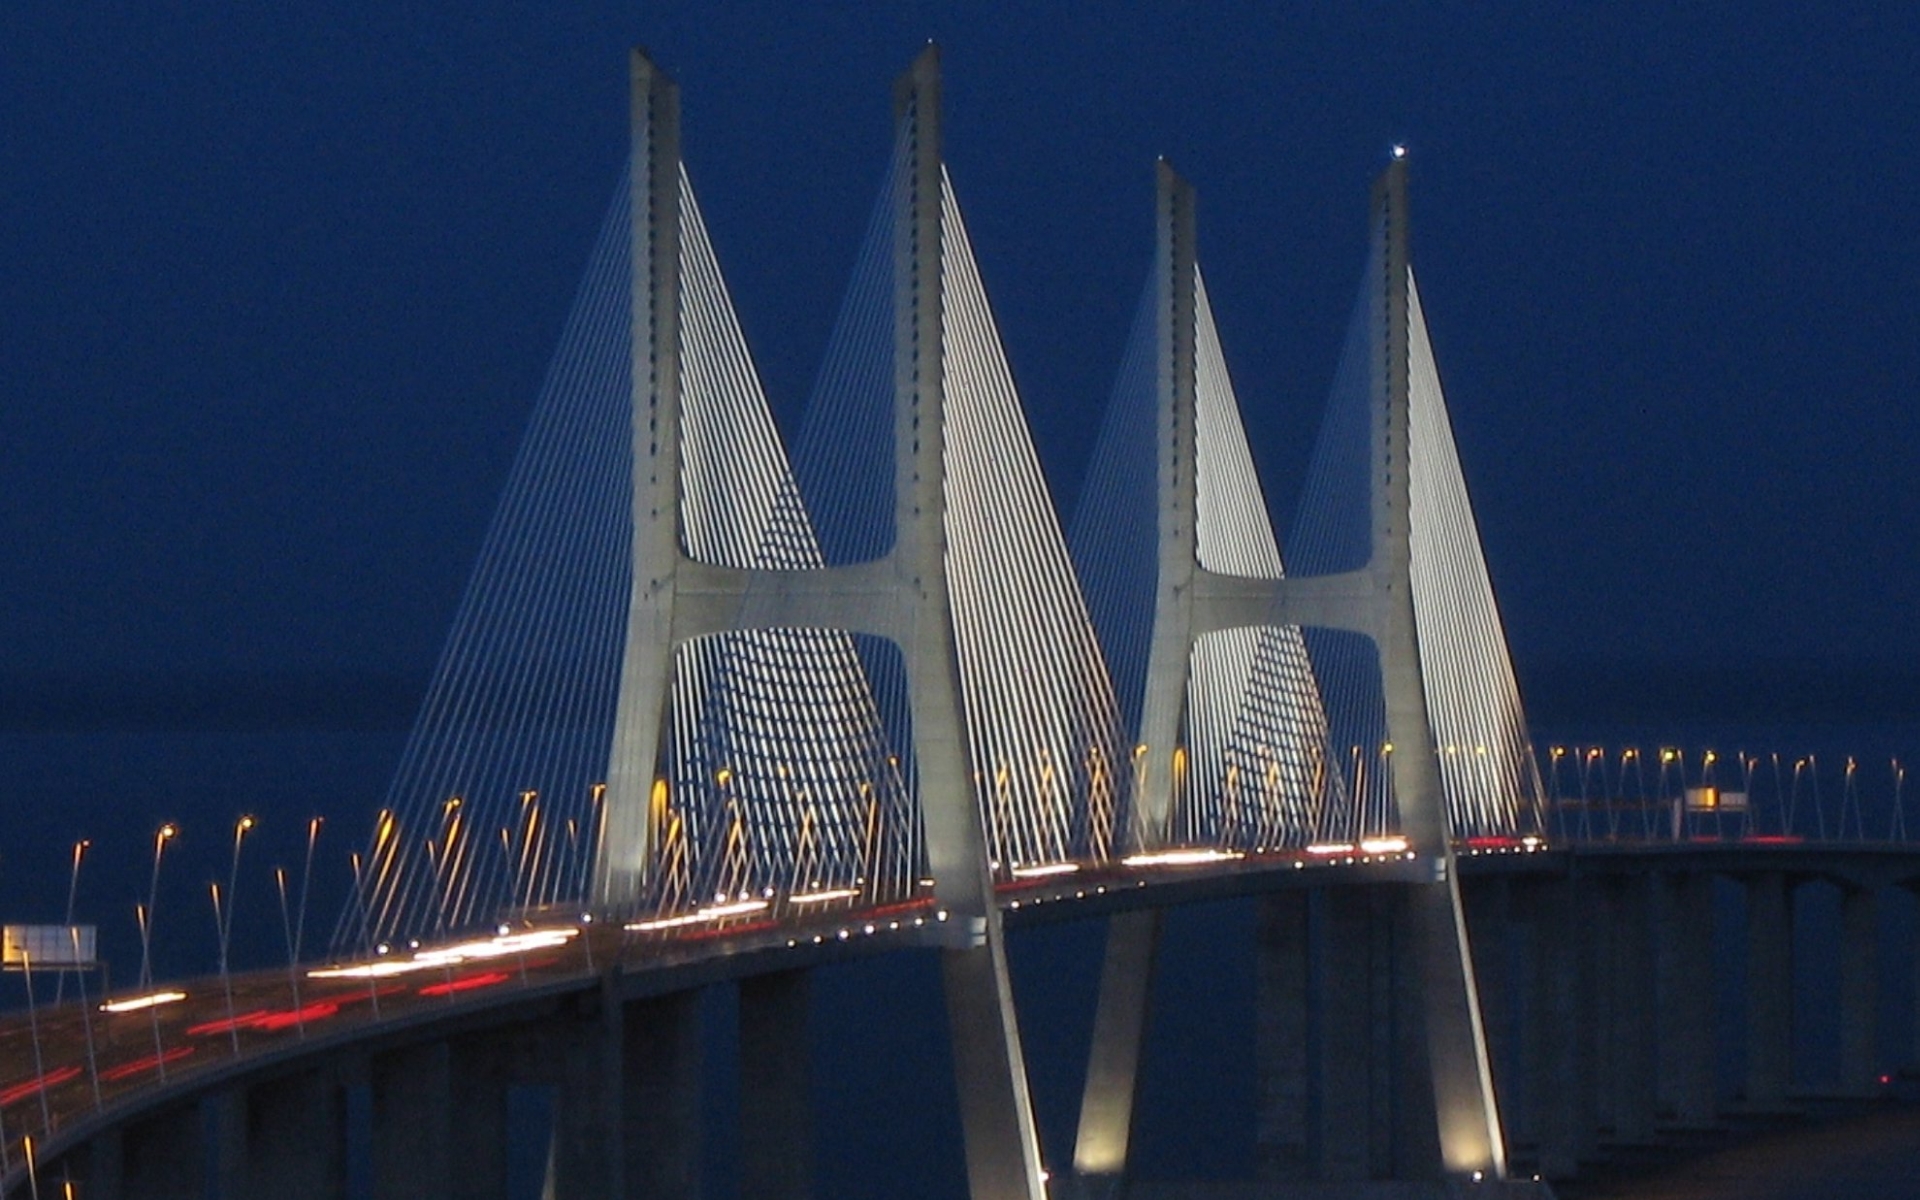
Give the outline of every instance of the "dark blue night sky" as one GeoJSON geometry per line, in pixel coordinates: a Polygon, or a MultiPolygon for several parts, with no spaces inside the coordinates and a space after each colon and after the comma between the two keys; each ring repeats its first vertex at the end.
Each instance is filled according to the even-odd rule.
{"type": "Polygon", "coordinates": [[[1146,264],[1152,157],[1167,153],[1201,189],[1204,260],[1262,468],[1286,528],[1359,270],[1364,190],[1392,141],[1408,143],[1415,161],[1416,257],[1471,488],[1525,688],[1563,705],[1572,677],[1790,668],[1920,678],[1912,400],[1920,353],[1912,311],[1920,18],[1898,5],[1675,12],[1667,6],[1430,6],[1414,12],[901,4],[845,6],[370,5],[340,9],[202,4],[173,12],[87,3],[12,7],[0,20],[0,286],[1,672],[25,680],[250,675],[422,681],[449,621],[624,152],[623,49],[644,42],[684,84],[687,158],[773,397],[793,426],[884,161],[888,83],[927,36],[947,48],[950,161],[1056,495],[1070,508],[1146,264]]]}
{"type": "MultiPolygon", "coordinates": [[[[929,37],[945,47],[948,160],[1057,502],[1070,512],[1149,260],[1153,157],[1167,154],[1200,189],[1203,266],[1278,528],[1290,522],[1361,269],[1366,187],[1396,141],[1412,153],[1416,270],[1515,663],[1538,725],[1566,732],[1660,722],[1863,723],[1920,744],[1920,463],[1916,457],[1920,260],[1920,11],[1903,4],[1640,5],[573,4],[147,5],[74,0],[0,8],[0,763],[6,773],[0,892],[8,917],[54,918],[72,837],[100,842],[82,909],[125,954],[154,821],[181,818],[186,829],[161,910],[183,929],[161,956],[162,973],[210,962],[204,881],[223,869],[227,823],[242,809],[266,811],[239,938],[274,949],[267,863],[291,861],[310,811],[353,825],[377,805],[480,544],[626,150],[625,48],[644,43],[683,86],[686,160],[780,420],[794,430],[888,152],[890,82],[929,37]]],[[[1199,1056],[1170,1103],[1244,1099],[1252,1080],[1226,1023],[1195,1022],[1171,1054],[1199,1056]]],[[[1028,939],[1031,1020],[1086,1021],[1092,936],[1057,934],[1077,957],[1051,961],[1028,939]]],[[[939,1025],[893,1029],[884,989],[931,997],[931,976],[889,976],[870,1018],[835,1011],[881,1057],[910,1061],[939,1025]]],[[[885,1118],[950,1132],[951,1092],[935,1080],[921,1109],[885,1096],[867,1141],[888,1154],[885,1118]]],[[[1070,1118],[1077,1058],[1037,1048],[1035,1085],[1052,1124],[1070,1118]]],[[[1245,971],[1216,985],[1247,1000],[1245,971]]]]}

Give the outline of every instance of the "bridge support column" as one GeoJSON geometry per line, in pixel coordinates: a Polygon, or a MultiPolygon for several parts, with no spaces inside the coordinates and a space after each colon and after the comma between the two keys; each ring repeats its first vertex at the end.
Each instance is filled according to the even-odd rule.
{"type": "MultiPolygon", "coordinates": [[[[556,1097],[550,1178],[553,1200],[577,1200],[630,1195],[625,1140],[632,1135],[625,1102],[632,1028],[609,980],[605,980],[595,1003],[576,1016],[560,1054],[562,1081],[556,1097]]],[[[662,1187],[644,1194],[678,1198],[683,1193],[662,1187]]],[[[697,1181],[697,1140],[693,1164],[697,1181]]]]}
{"type": "Polygon", "coordinates": [[[204,1129],[199,1105],[187,1103],[130,1126],[122,1135],[121,1184],[120,1195],[127,1200],[204,1200],[205,1190],[203,1181],[204,1129]]]}
{"type": "Polygon", "coordinates": [[[1764,872],[1746,880],[1747,936],[1746,1103],[1760,1109],[1785,1109],[1792,1080],[1792,895],[1785,878],[1780,872],[1764,872]]]}
{"type": "Polygon", "coordinates": [[[1593,958],[1585,945],[1583,925],[1589,920],[1582,881],[1571,877],[1545,880],[1530,888],[1531,1014],[1528,1043],[1532,1122],[1539,1172],[1550,1178],[1569,1178],[1577,1174],[1581,1162],[1594,1156],[1593,958]]]}
{"type": "Polygon", "coordinates": [[[1632,1144],[1650,1143],[1654,1138],[1657,1045],[1655,970],[1651,933],[1653,876],[1639,874],[1609,882],[1605,890],[1607,928],[1598,943],[1606,955],[1601,964],[1601,978],[1606,988],[1607,1010],[1603,1042],[1610,1127],[1614,1141],[1632,1144]]]}
{"type": "Polygon", "coordinates": [[[378,1054],[368,1066],[372,1103],[372,1171],[374,1200],[451,1200],[453,1165],[453,1102],[449,1072],[449,1046],[443,1041],[378,1054]]]}
{"type": "Polygon", "coordinates": [[[1472,959],[1454,864],[1448,861],[1449,878],[1413,885],[1403,893],[1393,926],[1396,953],[1406,965],[1392,975],[1396,1016],[1395,1063],[1427,1063],[1426,1078],[1413,1071],[1397,1072],[1395,1143],[1396,1179],[1430,1179],[1442,1174],[1463,1177],[1476,1170],[1495,1180],[1506,1177],[1506,1152],[1494,1099],[1472,959]]]}
{"type": "Polygon", "coordinates": [[[1426,1070],[1425,990],[1414,950],[1420,937],[1417,887],[1330,887],[1320,894],[1322,963],[1317,1007],[1321,1028],[1319,1060],[1312,1065],[1320,1100],[1318,1122],[1313,1130],[1319,1178],[1330,1183],[1375,1179],[1432,1179],[1440,1163],[1430,1076],[1426,1070]]]}
{"type": "Polygon", "coordinates": [[[1869,1096],[1877,1091],[1878,1059],[1878,895],[1869,887],[1845,888],[1841,898],[1842,937],[1839,988],[1840,1043],[1840,1090],[1844,1095],[1869,1096]]]}
{"type": "MultiPolygon", "coordinates": [[[[700,1194],[702,1150],[700,1080],[702,1060],[700,992],[687,990],[628,1005],[622,1022],[625,1036],[612,1062],[625,1065],[624,1111],[616,1128],[624,1129],[626,1192],[617,1194],[650,1200],[697,1200],[700,1194]]],[[[583,1199],[596,1193],[577,1192],[583,1199]]]]}
{"type": "Polygon", "coordinates": [[[1519,1072],[1519,1040],[1516,1027],[1518,1017],[1513,988],[1513,886],[1506,877],[1490,877],[1463,886],[1463,897],[1473,953],[1473,965],[1488,1053],[1501,1114],[1511,1114],[1519,1072]]]}
{"type": "Polygon", "coordinates": [[[276,1200],[341,1200],[346,1194],[344,1095],[330,1072],[314,1071],[266,1082],[249,1089],[244,1100],[245,1173],[242,1188],[222,1195],[237,1198],[272,1197],[276,1200]]]}
{"type": "Polygon", "coordinates": [[[1118,1195],[1124,1185],[1138,1090],[1138,1075],[1146,1031],[1161,922],[1158,909],[1120,914],[1110,919],[1092,1040],[1074,1151],[1074,1170],[1082,1198],[1089,1200],[1118,1195]]]}
{"type": "MultiPolygon", "coordinates": [[[[1045,1190],[1038,1178],[1038,1146],[1003,942],[996,927],[990,929],[984,945],[941,950],[956,1081],[959,1093],[971,1196],[976,1200],[1040,1200],[1045,1190]]],[[[998,927],[998,913],[990,913],[985,921],[998,927]]]]}
{"type": "Polygon", "coordinates": [[[1321,975],[1322,1038],[1316,1071],[1320,1084],[1320,1107],[1317,1138],[1320,1179],[1328,1181],[1358,1181],[1372,1177],[1376,1134],[1370,1083],[1370,1035],[1375,1023],[1370,981],[1371,907],[1365,890],[1332,886],[1321,892],[1324,957],[1321,975]]]}
{"type": "Polygon", "coordinates": [[[739,984],[739,1011],[741,1078],[741,1195],[759,1200],[809,1200],[812,1194],[812,1142],[808,1027],[809,975],[802,970],[746,978],[739,984]]]}
{"type": "Polygon", "coordinates": [[[1661,876],[1657,924],[1656,959],[1659,1024],[1658,1092],[1660,1104],[1678,1127],[1699,1129],[1713,1125],[1717,1111],[1716,1031],[1714,988],[1715,951],[1713,877],[1697,871],[1661,876]]]}
{"type": "Polygon", "coordinates": [[[1255,1040],[1258,1098],[1256,1133],[1256,1171],[1264,1182],[1294,1182],[1312,1179],[1309,1090],[1309,999],[1310,981],[1308,895],[1303,889],[1270,893],[1259,902],[1257,931],[1255,1040]]]}
{"type": "MultiPolygon", "coordinates": [[[[436,1041],[376,1055],[368,1066],[372,1106],[371,1149],[374,1200],[500,1200],[506,1185],[505,1087],[498,1070],[499,1042],[524,1040],[525,1035],[504,1034],[482,1040],[436,1041]]],[[[332,1103],[343,1133],[338,1140],[344,1148],[344,1102],[336,1096],[332,1103]]],[[[299,1110],[287,1113],[288,1120],[302,1120],[299,1110]]]]}
{"type": "Polygon", "coordinates": [[[82,1174],[87,1200],[121,1200],[124,1195],[124,1139],[120,1130],[109,1130],[96,1137],[87,1145],[83,1161],[82,1174]]]}
{"type": "MultiPolygon", "coordinates": [[[[497,1036],[477,1035],[453,1041],[450,1046],[449,1073],[452,1099],[460,1118],[449,1131],[453,1139],[451,1191],[453,1200],[505,1200],[508,1169],[507,1091],[509,1082],[505,1050],[497,1036]]],[[[525,1053],[529,1050],[525,1037],[514,1040],[513,1048],[525,1053]]]]}
{"type": "Polygon", "coordinates": [[[249,1145],[248,1134],[250,1097],[246,1089],[235,1085],[210,1094],[203,1099],[203,1131],[210,1139],[205,1149],[207,1170],[212,1177],[212,1193],[220,1200],[242,1200],[249,1195],[250,1175],[248,1157],[249,1145]]]}

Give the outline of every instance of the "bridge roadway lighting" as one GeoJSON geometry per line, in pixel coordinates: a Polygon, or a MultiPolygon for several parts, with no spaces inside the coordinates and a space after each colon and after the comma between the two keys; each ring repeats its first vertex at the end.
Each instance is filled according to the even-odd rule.
{"type": "Polygon", "coordinates": [[[156,832],[150,879],[149,899],[140,917],[142,940],[142,962],[139,979],[141,990],[149,990],[152,984],[151,963],[151,938],[157,895],[158,878],[165,847],[177,834],[177,827],[171,823],[163,823],[156,832]]]}
{"type": "Polygon", "coordinates": [[[168,990],[145,994],[114,1001],[104,1002],[98,1006],[99,1011],[108,1014],[120,1014],[128,1012],[139,1011],[182,1001],[188,998],[186,992],[175,990],[168,990]]]}
{"type": "Polygon", "coordinates": [[[89,839],[81,839],[74,843],[72,854],[69,885],[65,911],[65,921],[69,926],[73,923],[77,889],[77,882],[84,854],[91,844],[89,839]]]}
{"type": "Polygon", "coordinates": [[[310,819],[306,846],[300,897],[292,941],[292,954],[297,962],[300,956],[303,944],[304,927],[314,854],[318,835],[324,823],[324,818],[316,816],[310,819]]]}
{"type": "Polygon", "coordinates": [[[288,955],[288,978],[298,1036],[304,1039],[304,1020],[300,998],[298,969],[293,926],[288,899],[286,876],[284,869],[276,865],[274,872],[288,955]]]}
{"type": "Polygon", "coordinates": [[[1823,803],[1816,755],[1810,753],[1805,758],[1811,783],[1813,804],[1816,818],[1816,836],[1819,841],[1825,841],[1825,827],[1823,803]]]}
{"type": "MultiPolygon", "coordinates": [[[[69,885],[65,907],[64,924],[71,931],[74,927],[74,922],[78,880],[81,864],[85,853],[91,844],[89,839],[80,839],[74,843],[72,853],[69,885]]],[[[55,1004],[60,1004],[63,998],[66,971],[57,972],[55,1004]]]]}
{"type": "Polygon", "coordinates": [[[224,917],[219,924],[220,946],[220,965],[223,975],[227,970],[233,910],[237,896],[238,865],[245,835],[255,827],[255,818],[250,815],[243,815],[236,821],[233,838],[227,903],[224,917]]]}
{"type": "Polygon", "coordinates": [[[239,1055],[239,1047],[231,980],[226,957],[224,931],[230,918],[232,899],[231,892],[228,898],[227,912],[223,915],[220,890],[216,882],[209,885],[217,928],[222,934],[222,945],[219,968],[226,1005],[228,1029],[234,1054],[239,1055]]]}
{"type": "Polygon", "coordinates": [[[437,900],[436,932],[445,929],[448,923],[448,910],[452,902],[457,855],[456,843],[461,819],[460,812],[463,802],[462,798],[456,795],[442,802],[441,854],[433,863],[437,900]]]}
{"type": "Polygon", "coordinates": [[[604,801],[607,785],[602,781],[591,786],[589,821],[594,833],[584,844],[580,873],[583,883],[583,895],[587,895],[584,886],[587,882],[590,863],[588,859],[596,846],[603,844],[607,817],[604,801]]]}
{"type": "Polygon", "coordinates": [[[1895,786],[1892,816],[1890,826],[1890,839],[1903,844],[1906,839],[1906,830],[1902,797],[1904,778],[1904,769],[1898,757],[1890,759],[1895,786]]]}

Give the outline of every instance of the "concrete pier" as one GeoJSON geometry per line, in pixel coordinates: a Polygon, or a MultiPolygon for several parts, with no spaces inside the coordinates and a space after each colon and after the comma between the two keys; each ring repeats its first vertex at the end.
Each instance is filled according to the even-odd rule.
{"type": "Polygon", "coordinates": [[[793,971],[744,979],[739,986],[741,1196],[765,1200],[811,1200],[813,1193],[812,1099],[810,1092],[810,1051],[808,1033],[809,977],[805,971],[793,971]]]}
{"type": "Polygon", "coordinates": [[[1593,952],[1585,935],[1591,916],[1587,886],[1576,878],[1530,880],[1525,890],[1531,965],[1527,1067],[1532,1086],[1529,1113],[1539,1171],[1555,1179],[1577,1174],[1581,1161],[1593,1159],[1597,1149],[1594,1084],[1593,952]]]}
{"type": "MultiPolygon", "coordinates": [[[[1675,1142],[1693,1144],[1740,1117],[1806,1108],[1802,1079],[1837,1081],[1839,1098],[1866,1099],[1879,1091],[1884,940],[1881,903],[1902,883],[1894,868],[1791,873],[1767,861],[1746,868],[1658,853],[1651,862],[1517,860],[1464,882],[1476,978],[1504,1125],[1515,1149],[1518,1179],[1570,1177],[1622,1153],[1675,1142]],[[1797,893],[1802,937],[1834,941],[1839,953],[1798,963],[1806,1039],[1820,1060],[1795,1062],[1793,918],[1797,893]],[[1721,972],[1719,934],[1745,943],[1744,996],[1722,1014],[1735,977],[1721,972]],[[1742,1072],[1727,1088],[1745,1098],[1723,1103],[1720,1059],[1742,1072]],[[1746,898],[1744,918],[1732,904],[1736,889],[1746,898]]],[[[552,1197],[698,1197],[706,1139],[702,1072],[701,989],[725,975],[695,977],[681,991],[631,998],[614,977],[491,1013],[450,1009],[444,1024],[265,1064],[253,1075],[210,1074],[198,1094],[162,1100],[41,1162],[40,1182],[72,1180],[85,1200],[270,1196],[273,1200],[332,1200],[364,1187],[374,1196],[503,1200],[511,1154],[548,1160],[552,1197]],[[551,1135],[534,1150],[511,1149],[527,1115],[551,1111],[551,1135]],[[525,1112],[510,1129],[507,1096],[535,1089],[553,1100],[525,1112]]],[[[1408,897],[1416,885],[1389,881],[1284,886],[1252,900],[1257,1007],[1247,1035],[1257,1071],[1253,1179],[1221,1184],[1142,1185],[1124,1173],[1055,1180],[1052,1195],[1436,1196],[1433,1092],[1427,1087],[1420,973],[1409,954],[1408,897]]],[[[742,1194],[807,1200],[815,1193],[808,967],[740,979],[740,1148],[742,1194]]],[[[989,986],[1002,972],[977,955],[980,976],[960,978],[962,1003],[950,1017],[976,1022],[990,1049],[1008,1044],[1005,1009],[989,986]]],[[[1136,1056],[1142,1050],[1143,1012],[1116,1043],[1136,1056]]],[[[1145,982],[1147,958],[1121,956],[1127,977],[1145,982]]],[[[1149,909],[1121,913],[1139,929],[1159,919],[1149,909]]],[[[1000,1073],[978,1044],[970,1061],[1000,1073]]],[[[955,1061],[965,1095],[968,1055],[955,1061]]]]}
{"type": "Polygon", "coordinates": [[[1657,1064],[1657,1095],[1662,1114],[1678,1128],[1703,1129],[1713,1126],[1718,1113],[1716,1054],[1717,1026],[1714,993],[1715,950],[1714,889],[1711,875],[1689,872],[1660,876],[1656,901],[1655,963],[1659,1001],[1659,1052],[1657,1064]]]}
{"type": "Polygon", "coordinates": [[[1651,927],[1655,876],[1643,874],[1609,880],[1602,893],[1607,928],[1596,944],[1603,956],[1600,973],[1606,1009],[1600,1064],[1605,1067],[1607,1124],[1613,1142],[1642,1145],[1654,1141],[1657,1076],[1657,1008],[1655,955],[1651,927]]]}
{"type": "Polygon", "coordinates": [[[1260,900],[1257,920],[1255,1049],[1259,1106],[1256,1121],[1256,1173],[1266,1182],[1296,1182],[1315,1178],[1310,1095],[1310,998],[1311,968],[1308,894],[1303,891],[1276,893],[1260,900]]]}
{"type": "MultiPolygon", "coordinates": [[[[120,1138],[118,1195],[126,1200],[203,1200],[205,1157],[202,1110],[198,1104],[187,1103],[126,1127],[120,1138]]],[[[112,1194],[110,1184],[102,1188],[112,1194]]]]}
{"type": "MultiPolygon", "coordinates": [[[[344,1095],[331,1071],[321,1069],[264,1082],[244,1094],[244,1167],[237,1190],[227,1190],[227,1176],[222,1176],[222,1200],[240,1200],[244,1197],[271,1197],[275,1200],[341,1200],[346,1194],[346,1140],[344,1095]]],[[[469,1200],[471,1196],[455,1191],[456,1200],[469,1200]]]]}
{"type": "Polygon", "coordinates": [[[1839,1090],[1843,1095],[1861,1097],[1873,1095],[1878,1088],[1879,932],[1879,905],[1877,892],[1867,887],[1844,888],[1841,897],[1841,956],[1838,992],[1840,1026],[1839,1065],[1839,1090]]]}
{"type": "Polygon", "coordinates": [[[372,1097],[372,1144],[373,1195],[376,1200],[451,1200],[455,1153],[455,1117],[450,1048],[444,1040],[375,1055],[368,1068],[372,1097]]]}
{"type": "Polygon", "coordinates": [[[661,1200],[699,1200],[702,1156],[701,1097],[702,1046],[698,991],[686,991],[628,1005],[623,1022],[622,1052],[615,1064],[625,1071],[624,1109],[615,1127],[624,1129],[626,1195],[661,1200]]]}
{"type": "Polygon", "coordinates": [[[1746,879],[1747,917],[1747,998],[1745,1100],[1748,1107],[1762,1111],[1786,1109],[1793,1081],[1792,1066],[1793,1001],[1792,956],[1793,928],[1791,894],[1785,877],[1779,872],[1762,872],[1746,879]]]}

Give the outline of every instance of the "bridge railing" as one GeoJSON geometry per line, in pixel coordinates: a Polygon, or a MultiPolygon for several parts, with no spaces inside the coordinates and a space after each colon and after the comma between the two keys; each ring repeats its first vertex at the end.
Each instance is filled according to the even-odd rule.
{"type": "Polygon", "coordinates": [[[591,975],[610,947],[594,948],[580,925],[549,923],[416,947],[387,947],[382,954],[342,962],[214,975],[98,995],[82,976],[53,1004],[53,979],[40,971],[26,974],[27,1011],[12,1014],[0,1027],[6,1074],[0,1077],[0,1178],[26,1168],[32,1145],[44,1147],[61,1133],[137,1094],[181,1086],[245,1059],[285,1050],[311,1038],[333,1039],[384,1022],[428,1017],[466,1001],[591,975]]]}
{"type": "Polygon", "coordinates": [[[1664,747],[1555,745],[1542,755],[1547,794],[1547,831],[1552,840],[1563,843],[1771,841],[1788,843],[1909,844],[1918,830],[1904,795],[1904,768],[1898,758],[1868,763],[1846,756],[1838,762],[1816,755],[1759,754],[1664,747]]]}

